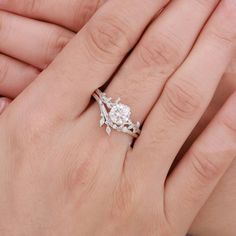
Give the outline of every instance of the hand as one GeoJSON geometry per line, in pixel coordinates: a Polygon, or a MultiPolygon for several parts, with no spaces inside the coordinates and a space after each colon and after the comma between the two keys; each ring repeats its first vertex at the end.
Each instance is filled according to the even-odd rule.
{"type": "MultiPolygon", "coordinates": [[[[0,94],[9,98],[14,98],[37,77],[41,70],[45,69],[75,34],[74,32],[78,32],[94,13],[106,0],[80,0],[74,1],[70,0],[64,1],[65,0],[33,1],[0,1],[0,9],[9,11],[29,17],[42,20],[47,22],[30,19],[16,15],[1,11],[1,30],[0,39],[2,43],[0,45],[0,80],[1,84],[0,89],[0,94]],[[58,24],[58,26],[50,23],[58,24]]],[[[3,105],[6,99],[3,99],[3,105]]]]}
{"type": "MultiPolygon", "coordinates": [[[[125,22],[136,31],[132,35],[139,36],[154,12],[163,7],[155,2],[132,4],[130,0],[125,7],[114,0],[96,14],[93,19],[76,37],[57,58],[37,79],[5,112],[1,119],[0,125],[3,131],[1,135],[2,176],[1,180],[5,190],[1,195],[1,210],[6,209],[7,216],[1,220],[3,233],[7,232],[8,226],[14,224],[14,228],[8,229],[12,232],[25,232],[29,235],[41,235],[51,230],[62,234],[63,230],[71,230],[68,234],[94,235],[94,228],[98,234],[124,232],[130,235],[142,235],[146,233],[164,235],[183,235],[214,187],[233,159],[235,152],[235,115],[233,111],[235,104],[235,95],[231,98],[209,127],[191,149],[169,178],[166,177],[173,159],[205,109],[230,59],[235,34],[232,30],[235,19],[233,2],[226,1],[220,5],[203,31],[193,50],[191,49],[196,37],[196,30],[184,40],[193,44],[179,54],[185,61],[168,81],[158,101],[145,122],[142,133],[132,150],[127,150],[131,140],[126,136],[115,133],[108,139],[103,130],[96,127],[99,116],[97,106],[93,105],[87,109],[92,91],[107,80],[123,57],[136,42],[137,38],[126,43],[122,31],[105,31],[120,36],[115,44],[106,39],[104,48],[98,47],[103,45],[107,34],[97,30],[103,19],[108,17],[110,11],[119,18],[127,13],[118,8],[128,9],[131,15],[147,8],[147,12],[134,21],[132,16],[125,22]],[[88,223],[76,220],[90,218],[88,223]],[[92,31],[96,41],[90,40],[92,31]],[[192,50],[188,57],[186,51],[192,50]],[[187,100],[185,94],[191,95],[187,100]],[[214,53],[206,53],[206,49],[214,53]],[[227,36],[227,41],[221,40],[227,36]],[[87,59],[91,63],[84,63],[87,59]],[[159,156],[152,155],[159,152],[159,156]],[[9,210],[14,205],[13,211],[9,210]]],[[[156,60],[143,52],[144,45],[155,46],[145,42],[155,36],[159,36],[160,30],[165,29],[168,17],[174,5],[170,4],[143,37],[140,43],[107,88],[108,95],[121,94],[134,110],[134,119],[144,120],[147,114],[144,108],[151,108],[148,96],[159,97],[156,91],[161,91],[173,68],[173,60],[168,60],[170,67],[156,67],[156,60]],[[129,84],[137,80],[141,86],[129,92],[132,88],[129,84]],[[140,68],[138,74],[135,68],[140,68]],[[141,103],[145,97],[145,104],[141,103]]],[[[176,3],[179,7],[186,4],[196,10],[196,5],[185,1],[176,3]]],[[[109,24],[105,29],[117,29],[109,24]]],[[[209,14],[214,5],[209,3],[209,14]]],[[[180,10],[177,19],[182,19],[180,10]]],[[[198,11],[195,17],[200,17],[198,11]]],[[[126,35],[131,35],[127,29],[126,35]]],[[[203,13],[202,7],[198,10],[203,13]]]]}
{"type": "MultiPolygon", "coordinates": [[[[199,214],[192,225],[190,233],[193,235],[210,236],[235,235],[236,204],[236,191],[235,193],[236,185],[236,159],[232,164],[230,168],[224,176],[205,205],[201,210],[199,214]]],[[[183,153],[188,149],[189,149],[194,141],[203,130],[213,117],[219,110],[222,106],[224,102],[236,89],[236,62],[235,64],[236,55],[234,55],[234,59],[224,75],[223,79],[218,88],[214,98],[208,110],[197,127],[195,129],[193,133],[185,145],[183,153]]]]}
{"type": "Polygon", "coordinates": [[[91,17],[107,0],[75,0],[77,1],[71,0],[56,0],[40,1],[28,0],[24,1],[12,0],[1,0],[0,5],[0,9],[13,12],[19,15],[23,15],[27,17],[40,20],[58,25],[59,25],[72,31],[77,32],[84,26],[91,17]]]}

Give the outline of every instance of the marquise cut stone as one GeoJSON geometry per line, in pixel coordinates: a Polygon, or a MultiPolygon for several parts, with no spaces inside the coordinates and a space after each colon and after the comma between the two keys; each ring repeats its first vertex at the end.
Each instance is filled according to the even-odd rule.
{"type": "Polygon", "coordinates": [[[123,104],[115,104],[111,109],[109,113],[109,115],[113,123],[117,124],[119,126],[125,123],[130,119],[131,111],[129,107],[123,104]]]}

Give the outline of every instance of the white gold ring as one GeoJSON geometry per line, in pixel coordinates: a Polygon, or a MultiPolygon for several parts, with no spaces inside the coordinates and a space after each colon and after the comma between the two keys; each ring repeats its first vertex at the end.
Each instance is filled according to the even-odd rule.
{"type": "Polygon", "coordinates": [[[106,125],[106,131],[108,135],[110,135],[112,130],[113,129],[117,131],[125,133],[130,135],[135,138],[137,138],[141,132],[140,127],[140,122],[134,123],[130,120],[131,115],[131,111],[130,107],[124,104],[120,103],[120,98],[119,98],[114,102],[112,102],[112,98],[107,97],[106,94],[97,89],[94,93],[93,96],[94,98],[97,102],[99,106],[101,114],[100,127],[106,125]]]}

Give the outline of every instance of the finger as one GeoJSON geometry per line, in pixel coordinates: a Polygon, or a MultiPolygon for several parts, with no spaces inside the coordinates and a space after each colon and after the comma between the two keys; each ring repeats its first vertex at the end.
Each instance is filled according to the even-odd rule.
{"type": "MultiPolygon", "coordinates": [[[[211,13],[217,5],[218,1],[189,1],[181,0],[179,1],[173,1],[164,9],[162,13],[153,23],[146,32],[139,43],[133,51],[131,55],[111,82],[106,92],[115,99],[121,97],[123,102],[131,107],[133,111],[132,119],[134,122],[138,121],[142,122],[145,118],[160,95],[164,85],[172,73],[179,67],[190,51],[197,37],[211,13]],[[189,12],[192,12],[191,21],[189,21],[189,12]],[[185,33],[187,30],[188,34],[185,33]]],[[[99,118],[99,114],[97,110],[97,103],[86,116],[94,117],[92,122],[89,118],[91,124],[97,125],[99,118]]],[[[126,145],[131,142],[131,137],[126,136],[126,145]]],[[[117,142],[116,136],[114,141],[117,142]]]]}
{"type": "Polygon", "coordinates": [[[145,176],[149,179],[158,179],[164,183],[166,176],[175,157],[189,135],[200,119],[208,105],[226,68],[232,57],[233,49],[235,45],[234,41],[236,34],[236,28],[234,27],[236,20],[236,6],[234,1],[228,0],[224,0],[219,6],[204,30],[197,43],[188,57],[181,67],[172,77],[167,83],[160,98],[145,123],[140,137],[134,147],[134,155],[138,158],[133,158],[136,165],[146,169],[145,173],[149,173],[145,176]]]}
{"type": "Polygon", "coordinates": [[[74,31],[79,31],[83,26],[90,18],[96,11],[106,0],[76,0],[78,1],[70,0],[48,0],[46,1],[28,0],[21,1],[17,0],[0,0],[0,9],[9,11],[21,15],[32,18],[49,22],[60,25],[74,31]]]}
{"type": "Polygon", "coordinates": [[[192,222],[201,208],[204,204],[216,186],[220,179],[224,174],[236,156],[236,115],[235,111],[236,103],[236,93],[234,93],[213,121],[193,145],[192,147],[176,168],[167,181],[165,193],[166,199],[166,207],[167,217],[171,220],[176,223],[176,226],[182,226],[186,229],[189,228],[192,222]],[[175,211],[176,212],[180,212],[178,218],[173,219],[175,211]]]}
{"type": "Polygon", "coordinates": [[[112,82],[108,89],[108,93],[124,98],[132,107],[135,111],[135,119],[143,121],[160,94],[166,81],[169,77],[179,66],[188,54],[197,37],[209,16],[212,12],[218,2],[214,0],[205,2],[199,1],[174,1],[168,5],[161,15],[148,30],[140,42],[125,65],[120,71],[118,75],[112,82]],[[188,21],[189,16],[189,12],[194,12],[191,16],[192,21],[188,21]],[[145,99],[145,104],[143,103],[143,99],[145,99]],[[184,34],[187,30],[188,34],[184,34]]]}
{"type": "MultiPolygon", "coordinates": [[[[130,0],[121,3],[119,0],[115,0],[109,2],[102,7],[85,27],[77,34],[49,67],[41,73],[37,80],[31,87],[30,91],[28,91],[26,101],[32,101],[28,103],[29,109],[35,109],[37,103],[43,104],[43,112],[54,117],[75,118],[86,108],[91,98],[93,92],[107,81],[122,61],[125,56],[135,44],[154,15],[160,9],[166,4],[167,0],[157,1],[152,0],[145,2],[141,2],[137,0],[130,0]],[[56,77],[57,83],[54,82],[56,77]],[[63,101],[60,100],[63,96],[63,101]]],[[[37,108],[36,112],[40,112],[37,108]]]]}
{"type": "Polygon", "coordinates": [[[6,12],[0,11],[0,19],[1,23],[0,34],[0,41],[4,43],[0,43],[0,52],[25,62],[34,66],[38,68],[43,69],[48,66],[55,57],[64,47],[74,35],[74,33],[57,26],[43,22],[38,21],[12,14],[6,12]]]}
{"type": "Polygon", "coordinates": [[[10,103],[12,101],[9,99],[4,97],[0,97],[0,115],[1,115],[10,103]]]}
{"type": "Polygon", "coordinates": [[[36,78],[39,73],[38,69],[35,68],[26,64],[4,55],[0,54],[0,92],[1,96],[5,96],[10,98],[14,98],[21,92],[31,83],[34,78],[36,78]]]}

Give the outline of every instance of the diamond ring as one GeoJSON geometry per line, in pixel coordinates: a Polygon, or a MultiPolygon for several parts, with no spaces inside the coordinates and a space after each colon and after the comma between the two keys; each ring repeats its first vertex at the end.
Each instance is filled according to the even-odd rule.
{"type": "Polygon", "coordinates": [[[117,131],[125,133],[130,135],[135,138],[137,138],[141,132],[140,127],[140,122],[134,123],[130,120],[131,115],[131,111],[130,107],[124,104],[120,103],[120,98],[119,98],[114,102],[112,102],[112,98],[107,97],[106,94],[97,89],[94,93],[93,96],[94,98],[97,102],[99,106],[101,114],[100,127],[106,125],[106,131],[108,135],[110,135],[112,130],[113,129],[117,131]]]}

